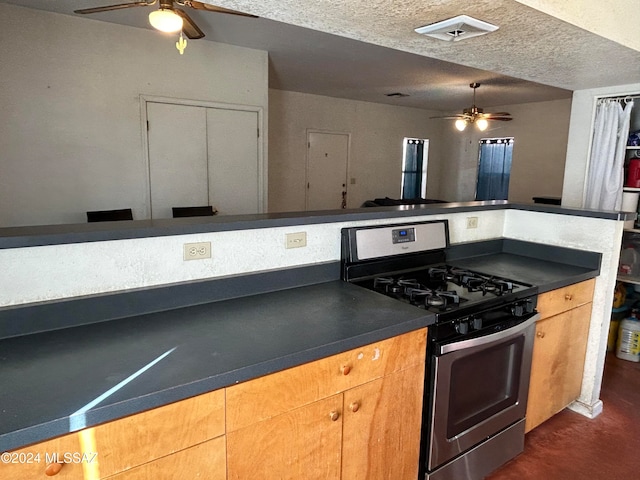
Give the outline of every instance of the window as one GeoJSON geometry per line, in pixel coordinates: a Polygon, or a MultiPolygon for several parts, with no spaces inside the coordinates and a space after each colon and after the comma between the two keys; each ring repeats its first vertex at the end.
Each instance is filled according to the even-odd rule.
{"type": "Polygon", "coordinates": [[[427,169],[428,140],[424,139],[404,138],[403,145],[403,158],[402,171],[401,194],[401,199],[426,198],[427,169]]]}
{"type": "Polygon", "coordinates": [[[488,138],[480,140],[480,147],[477,184],[476,193],[476,200],[506,200],[508,197],[511,163],[514,140],[511,136],[507,138],[488,138]]]}

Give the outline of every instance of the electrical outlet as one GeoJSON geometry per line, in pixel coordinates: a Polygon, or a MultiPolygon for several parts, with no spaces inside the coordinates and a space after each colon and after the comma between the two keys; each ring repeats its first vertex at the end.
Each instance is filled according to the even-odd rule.
{"type": "Polygon", "coordinates": [[[467,229],[473,229],[478,227],[478,217],[467,217],[467,229]]]}
{"type": "Polygon", "coordinates": [[[306,232],[299,232],[293,233],[286,234],[286,239],[285,246],[287,249],[303,247],[306,247],[307,243],[306,232]]]}
{"type": "Polygon", "coordinates": [[[211,258],[211,242],[200,242],[196,243],[184,243],[183,260],[197,260],[211,258]]]}

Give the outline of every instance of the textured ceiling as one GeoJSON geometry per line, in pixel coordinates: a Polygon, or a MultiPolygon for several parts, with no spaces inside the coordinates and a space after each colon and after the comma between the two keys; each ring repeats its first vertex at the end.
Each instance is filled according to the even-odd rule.
{"type": "MultiPolygon", "coordinates": [[[[469,83],[476,81],[484,84],[478,91],[477,105],[490,106],[542,101],[569,97],[572,90],[632,83],[640,81],[640,52],[587,31],[512,0],[395,0],[316,0],[312,2],[307,0],[204,0],[210,3],[255,14],[262,18],[252,19],[187,9],[189,14],[207,34],[205,39],[270,51],[270,87],[368,101],[447,111],[468,107],[472,98],[469,83]],[[415,34],[414,28],[463,13],[500,26],[496,32],[460,42],[444,42],[415,34]],[[385,93],[404,92],[409,97],[387,98],[385,93]]],[[[9,3],[73,15],[73,9],[123,2],[103,0],[0,0],[9,3]]],[[[82,16],[87,21],[106,21],[148,28],[146,17],[152,7],[137,7],[113,12],[82,16]]]]}

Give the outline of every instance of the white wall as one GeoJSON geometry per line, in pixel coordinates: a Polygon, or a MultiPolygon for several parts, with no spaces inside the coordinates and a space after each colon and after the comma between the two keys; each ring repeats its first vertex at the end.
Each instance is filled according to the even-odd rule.
{"type": "Polygon", "coordinates": [[[515,140],[509,198],[511,202],[531,203],[533,196],[561,196],[571,103],[570,99],[494,107],[491,111],[509,111],[514,119],[509,122],[491,122],[488,130],[482,133],[472,127],[458,133],[451,121],[428,119],[443,112],[421,110],[340,99],[293,92],[270,90],[269,185],[270,190],[269,203],[271,211],[304,211],[306,144],[306,128],[347,132],[352,134],[351,163],[349,177],[356,177],[356,185],[349,185],[349,207],[358,207],[364,200],[386,196],[399,198],[402,137],[430,138],[427,197],[453,201],[467,201],[475,199],[479,145],[478,140],[487,137],[513,136],[515,140]]]}
{"type": "MultiPolygon", "coordinates": [[[[175,47],[175,38],[157,32],[8,5],[0,3],[0,44],[2,48],[0,102],[2,121],[0,125],[0,226],[86,222],[86,210],[111,209],[133,207],[135,219],[147,218],[147,174],[142,144],[140,94],[195,100],[213,101],[263,107],[266,119],[268,100],[267,52],[204,41],[190,41],[184,55],[180,56],[175,47]]],[[[175,128],[190,128],[187,124],[175,128]]]]}
{"type": "Polygon", "coordinates": [[[440,198],[439,177],[442,121],[429,119],[440,112],[334,98],[272,89],[269,93],[270,119],[269,134],[269,211],[303,211],[305,207],[306,139],[307,129],[351,133],[350,161],[348,177],[356,179],[356,185],[348,185],[348,208],[358,207],[366,200],[388,196],[394,198],[400,198],[403,137],[425,138],[430,140],[429,153],[427,198],[440,198]]]}
{"type": "MultiPolygon", "coordinates": [[[[565,167],[565,176],[563,186],[563,206],[574,207],[582,207],[584,204],[585,184],[588,168],[597,99],[605,97],[640,94],[640,83],[635,84],[623,85],[594,89],[575,91],[573,95],[567,153],[565,167]]],[[[634,110],[640,109],[640,99],[635,100],[634,110]]]]}
{"type": "Polygon", "coordinates": [[[489,128],[483,133],[474,128],[468,128],[460,133],[449,123],[443,132],[442,162],[440,183],[446,199],[457,201],[466,201],[475,200],[475,192],[480,138],[515,137],[508,201],[531,204],[533,196],[561,196],[567,143],[571,99],[493,107],[486,111],[506,111],[512,114],[513,120],[506,122],[490,122],[489,128]]]}

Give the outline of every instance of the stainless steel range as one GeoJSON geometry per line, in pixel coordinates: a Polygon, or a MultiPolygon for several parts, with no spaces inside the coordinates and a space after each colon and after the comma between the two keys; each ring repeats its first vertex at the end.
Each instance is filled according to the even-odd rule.
{"type": "Polygon", "coordinates": [[[435,325],[429,326],[421,459],[421,474],[428,480],[479,480],[522,451],[524,444],[524,425],[535,323],[539,317],[536,311],[537,288],[514,280],[459,268],[446,262],[446,250],[449,244],[448,221],[443,221],[342,229],[342,275],[344,280],[432,312],[435,317],[435,325]]]}

